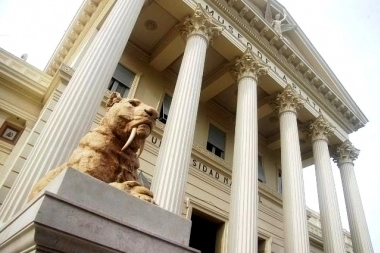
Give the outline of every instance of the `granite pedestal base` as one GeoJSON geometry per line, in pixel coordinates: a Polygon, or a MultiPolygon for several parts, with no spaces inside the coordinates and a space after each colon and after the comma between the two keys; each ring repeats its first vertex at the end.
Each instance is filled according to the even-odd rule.
{"type": "Polygon", "coordinates": [[[191,221],[178,216],[149,203],[145,202],[89,176],[72,169],[68,169],[63,172],[46,187],[45,191],[8,222],[0,228],[0,252],[78,252],[82,253],[89,252],[128,252],[133,253],[141,252],[145,253],[156,252],[170,253],[179,252],[200,252],[187,246],[189,242],[191,226],[191,221]]]}

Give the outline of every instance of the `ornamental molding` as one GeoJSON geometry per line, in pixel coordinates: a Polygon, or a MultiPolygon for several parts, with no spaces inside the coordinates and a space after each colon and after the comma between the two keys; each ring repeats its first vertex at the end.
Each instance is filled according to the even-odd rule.
{"type": "Polygon", "coordinates": [[[278,110],[279,114],[280,115],[285,112],[292,112],[296,113],[299,109],[303,108],[303,107],[306,102],[307,101],[298,94],[296,92],[292,87],[292,86],[288,84],[282,92],[277,95],[276,102],[277,106],[276,109],[278,110]]]}
{"type": "Polygon", "coordinates": [[[335,146],[333,150],[332,151],[333,161],[337,163],[339,167],[342,163],[351,163],[358,158],[360,151],[359,149],[355,148],[353,144],[348,140],[339,146],[335,146]]]}
{"type": "Polygon", "coordinates": [[[310,126],[310,130],[311,137],[310,135],[312,142],[313,142],[317,140],[324,140],[328,142],[328,138],[334,133],[334,129],[329,123],[323,116],[321,113],[320,115],[310,126]]]}
{"type": "Polygon", "coordinates": [[[268,73],[268,69],[267,65],[263,64],[261,60],[256,56],[255,56],[249,48],[247,48],[243,55],[241,57],[237,58],[233,67],[231,70],[233,74],[238,81],[243,78],[247,77],[254,78],[257,82],[259,78],[259,77],[268,73]]]}
{"type": "Polygon", "coordinates": [[[180,31],[181,35],[186,35],[187,39],[194,35],[198,35],[204,37],[208,44],[212,41],[213,37],[219,36],[223,30],[224,26],[217,22],[202,8],[199,2],[196,7],[192,16],[186,18],[182,26],[179,31],[180,31]]]}
{"type": "Polygon", "coordinates": [[[89,30],[89,29],[96,21],[100,14],[103,10],[108,1],[102,0],[87,0],[76,15],[75,20],[73,20],[66,32],[62,40],[56,49],[52,57],[49,61],[45,71],[48,75],[53,76],[59,71],[61,63],[65,63],[66,58],[72,51],[76,49],[74,45],[77,45],[89,30]]]}
{"type": "MultiPolygon", "coordinates": [[[[254,17],[250,21],[246,18],[248,15],[242,17],[238,15],[233,7],[238,1],[230,0],[227,5],[223,1],[217,0],[211,0],[209,1],[238,26],[241,29],[247,34],[249,38],[257,43],[256,45],[266,52],[293,78],[295,83],[305,91],[307,95],[314,100],[319,102],[323,110],[334,116],[338,122],[342,124],[342,127],[348,132],[356,131],[365,125],[357,115],[354,119],[347,119],[337,108],[341,105],[345,105],[345,103],[333,92],[333,96],[325,97],[324,93],[316,92],[312,85],[307,85],[308,79],[304,79],[303,74],[310,75],[317,78],[323,83],[324,83],[317,73],[311,68],[309,64],[305,62],[303,58],[299,56],[297,52],[290,47],[291,52],[300,60],[295,60],[290,63],[281,58],[279,52],[282,46],[288,45],[285,40],[281,40],[283,45],[278,48],[270,43],[271,38],[263,37],[262,34],[267,32],[272,29],[263,19],[258,13],[248,6],[254,17]],[[340,99],[338,103],[336,100],[332,107],[330,102],[336,98],[340,99]],[[258,24],[264,23],[264,27],[258,24]],[[299,62],[296,66],[294,62],[299,62]]],[[[346,105],[345,107],[346,110],[350,110],[346,105]]],[[[274,32],[272,36],[276,36],[274,32]]]]}

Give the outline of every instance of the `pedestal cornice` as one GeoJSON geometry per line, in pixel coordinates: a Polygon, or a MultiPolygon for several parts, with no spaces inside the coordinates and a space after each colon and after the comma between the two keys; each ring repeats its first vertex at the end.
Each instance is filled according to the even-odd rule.
{"type": "Polygon", "coordinates": [[[255,56],[249,48],[247,48],[243,55],[239,58],[236,61],[233,68],[232,67],[232,71],[238,81],[245,77],[252,78],[257,82],[259,77],[268,73],[268,67],[264,64],[263,64],[259,58],[255,56]]]}
{"type": "Polygon", "coordinates": [[[213,37],[220,35],[224,27],[219,24],[206,12],[204,10],[199,3],[198,3],[194,11],[194,13],[191,17],[187,17],[184,22],[183,26],[180,28],[180,32],[182,35],[186,35],[187,39],[192,36],[197,35],[202,37],[209,43],[211,42],[213,37]]]}
{"type": "Polygon", "coordinates": [[[346,163],[352,163],[353,165],[353,161],[357,159],[360,152],[360,150],[354,147],[352,143],[348,140],[341,145],[337,147],[336,148],[333,159],[338,165],[340,167],[341,164],[346,163]]]}
{"type": "Polygon", "coordinates": [[[329,123],[323,116],[322,113],[310,126],[311,134],[311,138],[312,142],[313,142],[317,140],[323,140],[327,142],[328,142],[328,138],[334,133],[334,129],[329,123]]]}
{"type": "Polygon", "coordinates": [[[277,107],[276,108],[278,111],[279,115],[280,115],[285,112],[290,112],[297,113],[297,110],[302,109],[304,105],[306,102],[306,100],[296,93],[294,89],[288,84],[283,91],[277,95],[276,102],[277,107]]]}

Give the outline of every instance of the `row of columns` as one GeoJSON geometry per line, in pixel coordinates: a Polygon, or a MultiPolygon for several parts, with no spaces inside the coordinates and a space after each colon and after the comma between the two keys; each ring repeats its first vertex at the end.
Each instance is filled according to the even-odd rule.
{"type": "MultiPolygon", "coordinates": [[[[15,184],[19,186],[12,189],[5,201],[0,213],[0,217],[3,222],[9,219],[24,203],[33,184],[50,169],[64,162],[80,138],[90,128],[92,120],[105,89],[119,60],[145,0],[117,1],[94,41],[81,62],[51,116],[15,184]]],[[[155,194],[155,199],[159,206],[180,216],[187,177],[200,94],[207,47],[211,39],[223,30],[198,4],[192,17],[187,18],[181,30],[187,37],[186,46],[171,106],[171,114],[167,122],[152,184],[152,190],[155,194]]],[[[233,183],[231,191],[228,252],[257,252],[258,183],[257,176],[257,152],[258,148],[257,125],[257,84],[259,77],[267,72],[266,67],[248,50],[236,62],[234,70],[238,84],[238,95],[233,166],[233,183]]],[[[285,252],[309,252],[309,245],[304,188],[297,122],[297,109],[301,108],[305,101],[301,98],[288,86],[277,98],[278,109],[280,120],[283,185],[284,226],[285,252]]],[[[339,215],[328,150],[327,139],[331,129],[322,123],[324,119],[320,117],[311,127],[314,153],[316,163],[318,190],[320,197],[321,215],[325,252],[344,252],[343,232],[339,215]]],[[[353,170],[353,160],[356,155],[346,155],[356,149],[340,147],[338,161],[341,172],[355,252],[373,252],[353,170]]]]}

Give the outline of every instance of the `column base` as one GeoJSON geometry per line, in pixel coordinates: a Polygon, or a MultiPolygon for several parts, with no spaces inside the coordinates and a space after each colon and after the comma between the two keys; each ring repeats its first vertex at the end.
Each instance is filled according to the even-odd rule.
{"type": "Polygon", "coordinates": [[[68,169],[63,172],[49,184],[41,195],[30,203],[14,217],[0,228],[0,252],[114,252],[153,252],[200,252],[187,246],[189,242],[191,226],[191,221],[169,212],[112,187],[105,183],[73,169],[68,169]]]}

